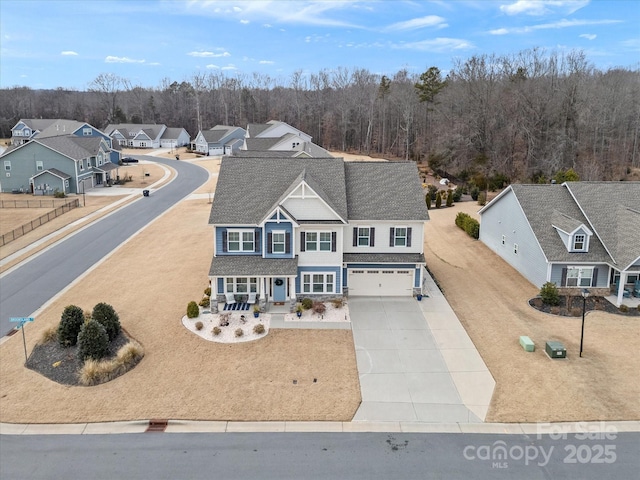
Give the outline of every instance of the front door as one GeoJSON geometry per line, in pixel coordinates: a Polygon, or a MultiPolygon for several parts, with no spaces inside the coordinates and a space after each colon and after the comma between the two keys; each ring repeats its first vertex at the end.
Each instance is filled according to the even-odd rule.
{"type": "Polygon", "coordinates": [[[286,298],[286,278],[273,278],[273,302],[285,302],[286,298]]]}

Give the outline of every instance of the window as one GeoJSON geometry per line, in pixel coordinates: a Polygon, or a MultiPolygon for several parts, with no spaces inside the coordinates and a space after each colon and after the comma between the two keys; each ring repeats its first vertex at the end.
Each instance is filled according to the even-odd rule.
{"type": "Polygon", "coordinates": [[[571,287],[591,287],[593,275],[594,267],[567,267],[566,286],[571,287]]]}
{"type": "Polygon", "coordinates": [[[394,233],[394,246],[398,247],[399,246],[407,246],[407,228],[403,227],[396,227],[394,233]]]}
{"type": "Polygon", "coordinates": [[[335,232],[303,232],[304,238],[303,243],[304,247],[304,251],[319,251],[326,252],[335,251],[334,242],[335,244],[335,232]]]}
{"type": "Polygon", "coordinates": [[[334,293],[335,277],[334,273],[306,273],[302,275],[303,291],[305,293],[314,293],[318,294],[325,293],[334,293]]]}
{"type": "Polygon", "coordinates": [[[83,128],[83,136],[92,136],[92,129],[87,127],[83,128]]]}
{"type": "Polygon", "coordinates": [[[272,234],[272,253],[285,253],[285,232],[281,231],[275,232],[275,230],[272,234]]]}
{"type": "Polygon", "coordinates": [[[358,227],[357,230],[357,246],[370,246],[370,228],[368,227],[358,227]]]}
{"type": "Polygon", "coordinates": [[[36,161],[36,170],[39,171],[43,171],[43,161],[36,161]]]}
{"type": "Polygon", "coordinates": [[[236,230],[227,232],[227,251],[232,252],[254,252],[255,248],[254,231],[242,231],[236,230]]]}
{"type": "Polygon", "coordinates": [[[582,251],[584,250],[586,237],[584,234],[576,234],[574,237],[573,246],[573,250],[578,251],[582,251]]]}
{"type": "Polygon", "coordinates": [[[514,242],[514,254],[516,254],[517,256],[518,252],[518,244],[515,244],[514,242]]]}
{"type": "Polygon", "coordinates": [[[9,160],[5,160],[4,163],[4,167],[5,171],[11,171],[11,161],[9,160]]]}
{"type": "Polygon", "coordinates": [[[84,170],[84,161],[82,160],[80,160],[80,169],[81,171],[84,170]]]}
{"type": "Polygon", "coordinates": [[[506,236],[504,235],[502,235],[502,237],[501,241],[502,245],[505,245],[506,240],[506,236]]]}
{"type": "Polygon", "coordinates": [[[225,279],[226,287],[226,293],[234,293],[241,294],[250,292],[255,294],[257,291],[257,277],[228,277],[225,279]]]}

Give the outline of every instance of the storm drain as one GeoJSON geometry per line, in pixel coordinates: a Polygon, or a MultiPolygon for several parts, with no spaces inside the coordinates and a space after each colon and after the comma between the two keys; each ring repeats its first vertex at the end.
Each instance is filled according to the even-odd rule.
{"type": "Polygon", "coordinates": [[[147,429],[146,432],[164,432],[166,429],[168,424],[168,420],[164,419],[151,419],[150,421],[149,419],[149,424],[147,429]]]}

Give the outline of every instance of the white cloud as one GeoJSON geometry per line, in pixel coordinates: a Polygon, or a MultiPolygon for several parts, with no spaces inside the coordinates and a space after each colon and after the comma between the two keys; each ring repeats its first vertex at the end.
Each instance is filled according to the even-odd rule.
{"type": "Polygon", "coordinates": [[[594,34],[582,34],[578,36],[581,38],[585,38],[589,40],[593,40],[598,36],[594,34]]]}
{"type": "Polygon", "coordinates": [[[415,50],[446,53],[455,50],[466,50],[475,48],[475,45],[463,39],[441,37],[436,39],[411,42],[393,45],[394,48],[403,49],[411,49],[415,50]]]}
{"type": "Polygon", "coordinates": [[[267,23],[266,23],[262,25],[264,26],[262,27],[267,28],[272,28],[272,25],[267,23]]]}
{"type": "Polygon", "coordinates": [[[631,50],[640,51],[640,39],[635,38],[623,41],[620,43],[623,47],[631,49],[631,50]]]}
{"type": "Polygon", "coordinates": [[[245,25],[250,23],[250,21],[248,20],[243,19],[241,20],[240,21],[241,24],[245,24],[245,25]]]}
{"type": "Polygon", "coordinates": [[[127,57],[107,56],[105,59],[105,63],[145,63],[145,60],[138,60],[127,57]]]}
{"type": "Polygon", "coordinates": [[[237,70],[237,67],[235,65],[231,64],[230,64],[226,66],[221,68],[221,70],[226,71],[233,70],[237,70]]]}
{"type": "Polygon", "coordinates": [[[413,30],[428,27],[446,28],[448,25],[443,17],[432,15],[416,18],[407,21],[395,23],[384,29],[387,31],[413,30]]]}
{"type": "Polygon", "coordinates": [[[563,19],[556,22],[535,25],[522,27],[508,28],[502,28],[489,31],[490,34],[496,35],[513,34],[528,33],[539,30],[556,29],[566,28],[580,26],[614,24],[623,22],[620,20],[569,20],[563,19]]]}
{"type": "Polygon", "coordinates": [[[209,64],[204,67],[207,69],[219,69],[221,68],[217,65],[213,64],[209,64]]]}
{"type": "Polygon", "coordinates": [[[74,51],[62,51],[61,54],[63,56],[78,56],[78,53],[74,51]]]}
{"type": "Polygon", "coordinates": [[[232,55],[229,52],[225,51],[223,51],[219,53],[208,51],[193,51],[186,54],[189,56],[201,58],[211,58],[228,57],[232,55]]]}
{"type": "Polygon", "coordinates": [[[589,4],[589,0],[518,0],[514,3],[500,6],[500,10],[508,15],[518,15],[522,14],[536,16],[544,15],[558,10],[560,13],[571,14],[589,4]]]}
{"type": "Polygon", "coordinates": [[[271,65],[275,63],[274,61],[262,60],[258,62],[260,63],[258,64],[271,65]]]}

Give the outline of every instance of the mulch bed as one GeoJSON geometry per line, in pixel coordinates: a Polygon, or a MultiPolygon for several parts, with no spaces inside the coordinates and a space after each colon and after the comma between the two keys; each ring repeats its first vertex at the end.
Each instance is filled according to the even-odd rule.
{"type": "MultiPolygon", "coordinates": [[[[545,313],[561,316],[574,317],[582,316],[583,306],[583,298],[580,296],[560,296],[560,302],[558,306],[553,306],[543,303],[541,298],[537,297],[529,300],[529,305],[536,309],[545,313]]],[[[628,317],[640,317],[640,309],[628,306],[628,311],[624,312],[602,297],[596,296],[591,296],[586,299],[586,312],[596,310],[628,317]]]]}
{"type": "MultiPolygon", "coordinates": [[[[57,340],[43,344],[39,344],[35,346],[26,364],[27,368],[35,371],[55,382],[65,385],[80,386],[78,374],[83,364],[77,359],[77,346],[67,347],[61,347],[57,340]]],[[[105,360],[115,357],[119,349],[123,346],[129,343],[129,338],[122,330],[117,337],[110,343],[109,350],[109,354],[105,360]]]]}

